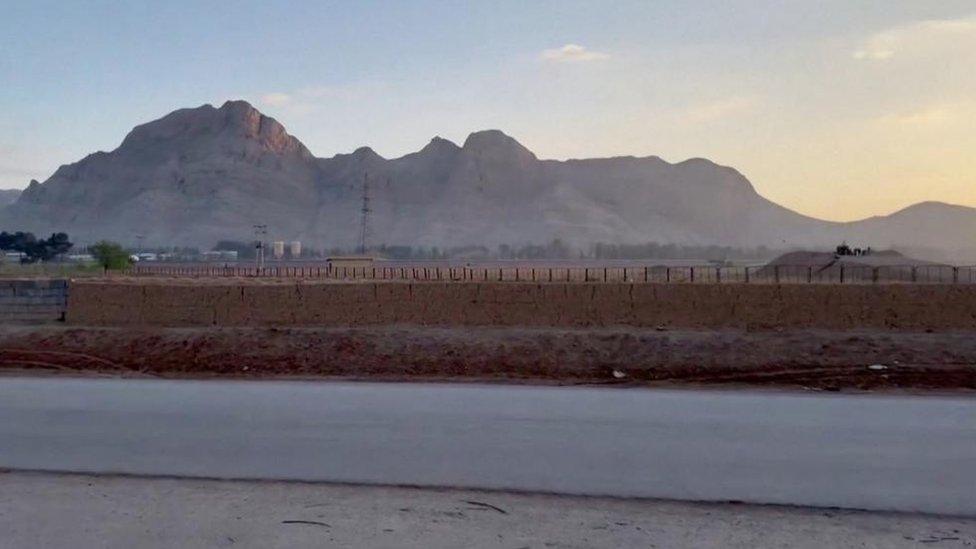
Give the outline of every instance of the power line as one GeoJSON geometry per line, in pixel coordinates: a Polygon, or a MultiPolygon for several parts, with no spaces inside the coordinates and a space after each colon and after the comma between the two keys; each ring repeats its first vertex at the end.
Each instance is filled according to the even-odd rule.
{"type": "Polygon", "coordinates": [[[370,200],[369,193],[369,184],[368,173],[364,171],[364,177],[362,191],[361,224],[361,229],[359,250],[360,254],[365,254],[367,249],[368,223],[371,210],[369,204],[370,200]]]}

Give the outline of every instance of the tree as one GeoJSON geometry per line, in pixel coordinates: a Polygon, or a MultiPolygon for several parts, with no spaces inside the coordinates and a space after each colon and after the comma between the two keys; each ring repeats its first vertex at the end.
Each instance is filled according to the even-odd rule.
{"type": "Polygon", "coordinates": [[[69,240],[68,234],[62,232],[54,233],[47,239],[37,239],[32,232],[24,232],[8,233],[4,230],[0,235],[0,249],[22,252],[24,256],[21,261],[25,263],[34,263],[38,261],[48,261],[69,251],[73,245],[69,240]]]}
{"type": "Polygon", "coordinates": [[[52,256],[58,256],[66,253],[73,247],[73,243],[70,242],[68,234],[63,232],[53,233],[50,238],[46,240],[46,245],[52,256]]]}
{"type": "Polygon", "coordinates": [[[124,269],[128,267],[130,263],[130,257],[128,253],[120,244],[109,241],[101,241],[89,247],[89,251],[95,258],[98,264],[100,265],[107,271],[111,269],[118,270],[124,269]]]}

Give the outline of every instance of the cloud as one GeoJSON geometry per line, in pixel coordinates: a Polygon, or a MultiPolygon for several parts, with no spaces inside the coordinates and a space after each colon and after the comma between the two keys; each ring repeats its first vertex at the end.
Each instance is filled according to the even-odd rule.
{"type": "Polygon", "coordinates": [[[878,118],[878,122],[889,126],[895,126],[906,129],[944,129],[948,127],[964,125],[969,126],[976,120],[976,101],[959,101],[961,102],[932,104],[916,110],[904,112],[887,114],[878,118]]]}
{"type": "Polygon", "coordinates": [[[947,20],[933,20],[923,21],[904,26],[896,27],[879,32],[865,39],[851,54],[854,59],[865,61],[885,61],[903,53],[936,50],[963,51],[974,46],[973,42],[966,42],[960,38],[969,38],[976,42],[976,16],[966,18],[947,20]]]}
{"type": "Polygon", "coordinates": [[[879,33],[870,38],[857,50],[853,54],[854,59],[863,60],[883,60],[891,58],[896,52],[897,44],[897,37],[891,33],[879,33]]]}
{"type": "Polygon", "coordinates": [[[706,123],[741,115],[746,114],[753,110],[756,105],[756,100],[751,97],[730,97],[709,102],[693,105],[684,112],[682,118],[685,122],[694,123],[706,123]]]}
{"type": "Polygon", "coordinates": [[[290,114],[308,114],[332,103],[354,101],[365,95],[377,96],[380,92],[393,94],[394,90],[386,83],[371,81],[364,81],[340,85],[328,86],[329,85],[303,87],[285,92],[278,91],[266,93],[257,97],[257,102],[264,107],[276,109],[280,112],[286,112],[290,114]]]}
{"type": "Polygon", "coordinates": [[[281,107],[289,105],[293,99],[290,94],[278,92],[274,92],[260,96],[260,102],[262,105],[274,107],[281,107]]]}
{"type": "Polygon", "coordinates": [[[559,48],[543,50],[541,57],[544,61],[563,62],[577,62],[601,60],[610,58],[608,54],[589,50],[583,46],[575,44],[567,44],[559,48]]]}

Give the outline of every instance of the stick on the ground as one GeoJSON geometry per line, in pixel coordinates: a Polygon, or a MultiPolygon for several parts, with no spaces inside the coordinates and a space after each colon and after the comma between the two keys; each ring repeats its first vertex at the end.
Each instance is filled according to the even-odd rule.
{"type": "Polygon", "coordinates": [[[466,500],[465,503],[494,510],[502,514],[508,514],[505,510],[493,505],[481,502],[475,501],[470,501],[466,500]]]}

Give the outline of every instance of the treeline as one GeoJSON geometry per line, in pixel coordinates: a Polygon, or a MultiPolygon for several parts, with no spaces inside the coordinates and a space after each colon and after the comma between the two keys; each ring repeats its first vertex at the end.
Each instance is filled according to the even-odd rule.
{"type": "MultiPolygon", "coordinates": [[[[642,244],[624,244],[598,243],[585,249],[574,248],[560,239],[554,239],[546,244],[509,245],[505,244],[494,247],[474,245],[453,247],[388,245],[384,244],[369,248],[367,255],[399,260],[486,259],[529,260],[590,259],[697,259],[713,261],[732,259],[768,259],[776,255],[776,251],[762,246],[751,248],[665,244],[650,242],[642,244]]],[[[73,246],[66,233],[55,233],[45,239],[39,239],[33,233],[19,231],[11,233],[5,231],[0,234],[0,250],[24,253],[21,262],[50,261],[68,252],[73,246]]],[[[300,257],[291,257],[290,248],[286,246],[285,257],[289,259],[309,259],[327,256],[358,255],[358,249],[337,247],[322,250],[303,246],[300,257]]],[[[221,240],[212,249],[216,251],[236,251],[239,260],[254,260],[256,256],[255,242],[221,240]]],[[[151,251],[182,259],[194,259],[200,257],[200,250],[192,247],[157,247],[151,251]]],[[[270,259],[270,249],[265,249],[266,257],[270,259]]]]}
{"type": "Polygon", "coordinates": [[[73,246],[67,234],[62,232],[52,234],[49,238],[39,239],[33,233],[19,231],[12,233],[3,230],[0,234],[0,250],[7,252],[18,252],[23,254],[20,260],[23,263],[35,263],[39,261],[49,261],[59,257],[68,252],[73,246]]]}

